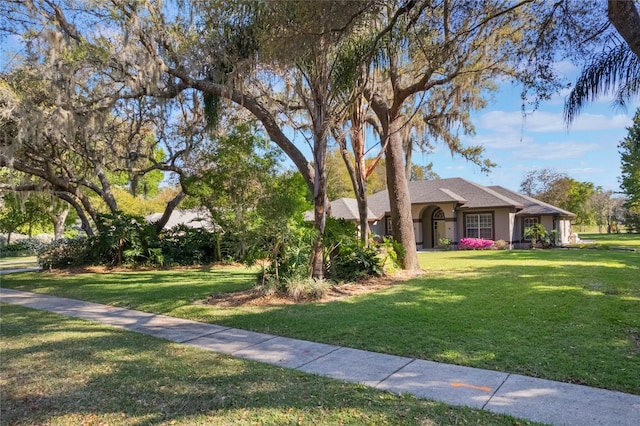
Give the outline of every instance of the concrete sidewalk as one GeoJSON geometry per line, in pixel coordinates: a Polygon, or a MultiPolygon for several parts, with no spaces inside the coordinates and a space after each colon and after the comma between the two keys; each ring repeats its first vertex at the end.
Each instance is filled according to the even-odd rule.
{"type": "Polygon", "coordinates": [[[450,404],[473,407],[555,425],[640,425],[640,395],[635,395],[493,371],[445,364],[281,337],[109,306],[75,300],[0,288],[0,302],[24,306],[102,323],[204,349],[351,382],[361,383],[378,389],[401,393],[405,393],[450,404]]]}

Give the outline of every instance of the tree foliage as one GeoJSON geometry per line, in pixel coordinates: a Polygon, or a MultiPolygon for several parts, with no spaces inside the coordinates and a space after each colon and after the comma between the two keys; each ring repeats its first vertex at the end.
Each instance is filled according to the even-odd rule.
{"type": "Polygon", "coordinates": [[[613,93],[614,97],[614,103],[623,108],[640,92],[640,60],[625,43],[620,43],[610,47],[606,47],[604,51],[593,56],[590,61],[582,70],[565,103],[564,113],[566,122],[571,123],[588,103],[593,101],[606,94],[613,93]]]}
{"type": "MultiPolygon", "coordinates": [[[[11,112],[3,133],[13,141],[5,162],[15,164],[21,144],[43,141],[48,157],[58,159],[54,179],[36,169],[52,186],[52,190],[74,205],[89,232],[89,219],[97,215],[85,193],[97,193],[112,212],[118,211],[108,172],[132,170],[134,178],[158,169],[184,178],[184,166],[196,160],[192,150],[226,113],[248,112],[263,125],[264,131],[294,163],[314,197],[317,239],[314,245],[313,275],[322,277],[321,248],[326,209],[326,155],[331,129],[346,129],[355,109],[362,112],[357,124],[374,124],[384,151],[394,237],[404,245],[404,268],[418,268],[407,183],[407,135],[426,135],[425,144],[443,141],[452,151],[488,170],[493,163],[482,157],[482,147],[463,147],[458,136],[474,132],[469,114],[485,104],[484,92],[494,88],[496,79],[513,78],[543,97],[558,88],[551,65],[568,38],[581,32],[557,32],[565,16],[587,24],[589,12],[565,2],[481,0],[469,2],[414,0],[303,2],[275,1],[270,2],[199,0],[192,2],[90,2],[71,0],[36,0],[27,2],[4,2],[1,28],[26,38],[25,69],[35,76],[26,84],[3,93],[3,112],[11,112]],[[310,158],[293,142],[287,128],[303,136],[311,148],[310,158]],[[154,156],[158,142],[168,149],[166,158],[159,162],[154,156]],[[54,155],[53,149],[68,153],[64,158],[54,155]],[[23,132],[30,120],[35,124],[28,132],[23,132]],[[91,169],[92,175],[79,173],[91,169]]],[[[360,170],[359,179],[369,174],[362,155],[353,155],[360,170]]],[[[185,195],[181,193],[167,205],[166,213],[185,195]]]]}
{"type": "Polygon", "coordinates": [[[592,101],[605,94],[613,93],[615,97],[614,103],[624,108],[630,100],[640,92],[640,15],[638,11],[637,4],[634,0],[608,0],[607,16],[622,38],[611,36],[604,38],[606,42],[602,51],[591,55],[566,100],[564,109],[565,121],[570,124],[578,115],[587,103],[592,101]]]}
{"type": "Polygon", "coordinates": [[[638,110],[634,117],[632,126],[628,128],[628,135],[620,143],[618,147],[621,157],[621,170],[620,185],[626,197],[625,205],[628,209],[631,215],[630,219],[640,216],[640,110],[638,110]]]}
{"type": "Polygon", "coordinates": [[[525,175],[520,185],[520,191],[526,195],[533,197],[539,200],[566,210],[576,214],[575,223],[583,225],[587,225],[595,222],[595,213],[591,207],[590,200],[594,193],[598,190],[592,182],[581,182],[569,177],[567,174],[550,169],[545,168],[544,169],[532,170],[525,175]]]}

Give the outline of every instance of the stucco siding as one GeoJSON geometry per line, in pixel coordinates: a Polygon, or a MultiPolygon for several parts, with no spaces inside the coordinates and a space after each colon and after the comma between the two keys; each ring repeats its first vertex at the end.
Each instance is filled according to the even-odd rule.
{"type": "Polygon", "coordinates": [[[513,226],[511,220],[511,215],[509,209],[504,208],[494,210],[494,225],[495,229],[494,234],[494,240],[502,240],[508,242],[512,241],[511,240],[513,226]]]}

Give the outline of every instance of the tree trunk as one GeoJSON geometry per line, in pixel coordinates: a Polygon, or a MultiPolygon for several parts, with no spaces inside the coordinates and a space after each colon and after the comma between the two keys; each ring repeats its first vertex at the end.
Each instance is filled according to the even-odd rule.
{"type": "Polygon", "coordinates": [[[355,159],[354,187],[359,213],[361,242],[365,247],[368,246],[369,229],[368,218],[368,204],[366,196],[367,184],[366,180],[367,170],[365,159],[365,142],[364,125],[365,113],[362,108],[359,104],[357,113],[353,114],[352,121],[354,124],[351,134],[352,146],[355,159]]]}
{"type": "Polygon", "coordinates": [[[81,222],[81,227],[89,237],[94,235],[93,229],[85,211],[80,203],[67,192],[57,192],[54,194],[61,199],[69,203],[75,210],[78,215],[81,222]]]}
{"type": "Polygon", "coordinates": [[[392,227],[392,235],[395,240],[401,243],[405,252],[401,260],[403,269],[408,270],[419,270],[413,220],[411,212],[411,203],[405,171],[403,145],[399,127],[401,126],[400,119],[396,119],[389,124],[389,142],[385,151],[386,159],[387,184],[390,204],[392,227]]]}
{"type": "Polygon", "coordinates": [[[350,131],[351,143],[353,151],[355,167],[351,162],[345,136],[334,131],[334,138],[338,143],[340,147],[340,152],[350,177],[356,198],[359,213],[360,237],[362,244],[367,248],[370,230],[368,220],[368,204],[366,196],[367,186],[366,180],[367,176],[367,171],[364,153],[364,133],[362,127],[355,124],[358,120],[357,113],[351,117],[352,127],[350,131]]]}
{"type": "Polygon", "coordinates": [[[324,108],[318,105],[315,112],[314,129],[314,156],[315,168],[314,189],[313,193],[314,197],[314,216],[317,235],[312,248],[311,259],[311,273],[313,278],[318,279],[322,279],[324,275],[323,240],[326,222],[326,210],[327,206],[326,183],[327,178],[326,169],[327,143],[327,124],[324,119],[324,108]]]}
{"type": "Polygon", "coordinates": [[[51,212],[50,217],[52,221],[54,229],[54,241],[64,238],[64,225],[67,217],[70,210],[70,206],[68,204],[62,211],[58,212],[51,212]]]}
{"type": "Polygon", "coordinates": [[[608,16],[610,21],[634,53],[640,60],[640,16],[633,0],[608,0],[608,16]]]}
{"type": "Polygon", "coordinates": [[[172,213],[178,205],[186,196],[185,192],[181,192],[175,196],[167,205],[164,212],[160,219],[156,222],[155,226],[155,230],[156,234],[160,234],[164,227],[168,222],[172,213]]]}
{"type": "Polygon", "coordinates": [[[320,279],[324,278],[323,240],[326,221],[326,208],[327,204],[326,187],[326,143],[325,145],[324,154],[315,149],[314,156],[316,159],[316,175],[314,189],[314,221],[317,234],[316,238],[312,247],[311,260],[311,274],[313,278],[320,279]]]}

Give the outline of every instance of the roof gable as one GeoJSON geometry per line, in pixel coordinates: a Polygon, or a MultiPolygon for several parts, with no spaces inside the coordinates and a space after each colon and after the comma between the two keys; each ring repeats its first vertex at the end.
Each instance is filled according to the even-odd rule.
{"type": "Polygon", "coordinates": [[[569,217],[573,217],[577,216],[573,213],[536,199],[510,190],[500,186],[492,186],[491,188],[496,191],[504,194],[508,194],[511,198],[518,199],[523,205],[523,209],[516,214],[520,215],[557,215],[569,217]]]}
{"type": "MultiPolygon", "coordinates": [[[[408,182],[409,193],[412,204],[429,204],[453,202],[458,204],[463,208],[484,208],[507,207],[521,208],[522,206],[519,202],[489,188],[461,178],[442,179],[415,181],[408,182]]],[[[390,208],[387,189],[372,195],[368,198],[370,207],[376,214],[388,212],[390,208]]]]}

